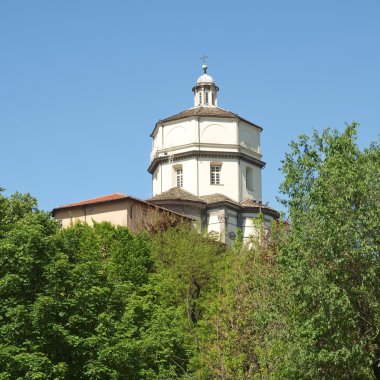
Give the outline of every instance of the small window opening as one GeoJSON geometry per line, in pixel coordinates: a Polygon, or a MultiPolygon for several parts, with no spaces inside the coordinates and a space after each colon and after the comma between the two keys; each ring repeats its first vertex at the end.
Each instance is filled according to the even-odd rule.
{"type": "Polygon", "coordinates": [[[199,105],[203,104],[202,103],[202,94],[200,91],[199,96],[199,105]]]}
{"type": "Polygon", "coordinates": [[[253,169],[250,167],[246,167],[246,177],[245,175],[246,181],[246,186],[247,190],[253,191],[253,169]]]}
{"type": "Polygon", "coordinates": [[[181,168],[177,168],[176,171],[176,181],[177,187],[183,187],[183,169],[181,168]]]}
{"type": "Polygon", "coordinates": [[[221,166],[219,165],[213,165],[211,166],[210,167],[210,183],[214,185],[216,184],[220,184],[220,178],[221,166]]]}
{"type": "Polygon", "coordinates": [[[209,93],[207,90],[205,93],[205,105],[208,105],[209,103],[209,93]]]}
{"type": "Polygon", "coordinates": [[[213,92],[212,95],[212,105],[215,105],[215,96],[213,92]]]}

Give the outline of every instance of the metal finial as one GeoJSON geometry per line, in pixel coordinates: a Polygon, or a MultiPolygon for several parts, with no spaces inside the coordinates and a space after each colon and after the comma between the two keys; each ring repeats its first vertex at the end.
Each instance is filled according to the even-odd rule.
{"type": "Polygon", "coordinates": [[[200,58],[203,62],[202,68],[205,74],[206,74],[208,66],[206,64],[206,59],[209,57],[207,56],[203,53],[202,57],[200,58]]]}
{"type": "Polygon", "coordinates": [[[204,62],[202,63],[206,64],[206,59],[208,59],[208,56],[207,56],[203,53],[202,57],[200,59],[204,62]]]}

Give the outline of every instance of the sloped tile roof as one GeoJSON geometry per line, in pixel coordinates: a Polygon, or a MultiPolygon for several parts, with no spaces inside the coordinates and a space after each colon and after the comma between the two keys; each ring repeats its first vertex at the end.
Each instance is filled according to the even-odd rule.
{"type": "Polygon", "coordinates": [[[242,209],[242,211],[254,208],[256,212],[262,210],[264,214],[268,213],[276,218],[279,218],[279,212],[265,204],[260,203],[251,199],[246,199],[239,203],[224,195],[219,193],[216,193],[208,195],[204,195],[199,197],[179,187],[174,187],[169,190],[155,196],[147,200],[149,202],[155,203],[155,201],[170,201],[174,200],[178,201],[192,201],[209,205],[216,203],[227,202],[233,205],[238,207],[238,209],[242,209]]]}
{"type": "Polygon", "coordinates": [[[238,203],[234,201],[230,198],[224,195],[219,193],[217,193],[213,194],[201,196],[199,197],[208,203],[208,204],[212,203],[225,202],[234,203],[232,204],[238,205],[238,203]]]}
{"type": "Polygon", "coordinates": [[[253,208],[253,207],[267,210],[267,211],[277,215],[278,218],[280,215],[277,210],[274,209],[270,207],[266,204],[263,204],[254,200],[250,199],[246,199],[241,202],[240,201],[240,205],[243,209],[246,208],[253,208]]]}
{"type": "Polygon", "coordinates": [[[260,203],[251,199],[246,199],[242,201],[241,200],[240,205],[243,207],[255,207],[261,205],[260,203]]]}
{"type": "Polygon", "coordinates": [[[180,187],[174,187],[169,190],[155,196],[149,199],[148,201],[167,200],[185,200],[192,201],[201,202],[205,203],[200,198],[189,192],[185,190],[184,190],[180,187]]]}
{"type": "MultiPolygon", "coordinates": [[[[186,118],[190,117],[201,116],[207,117],[226,118],[236,118],[246,122],[262,130],[262,128],[256,124],[253,123],[248,120],[243,118],[237,114],[229,111],[222,108],[216,107],[195,107],[188,109],[176,114],[161,120],[156,124],[156,128],[159,123],[163,123],[167,122],[186,118]]],[[[154,132],[153,130],[151,137],[154,132]]]]}
{"type": "Polygon", "coordinates": [[[184,118],[196,116],[209,116],[229,118],[236,118],[240,117],[236,114],[218,107],[197,107],[188,109],[179,113],[159,121],[161,122],[165,122],[184,118]]]}
{"type": "Polygon", "coordinates": [[[105,202],[110,201],[121,199],[126,199],[131,198],[131,197],[121,193],[115,193],[107,195],[106,195],[86,200],[69,204],[63,205],[56,208],[57,209],[64,208],[68,208],[78,206],[86,205],[105,202]]]}
{"type": "MultiPolygon", "coordinates": [[[[64,209],[88,205],[115,201],[117,200],[128,199],[144,204],[149,207],[151,207],[180,216],[180,217],[184,217],[184,215],[178,213],[164,207],[156,205],[147,201],[138,198],[133,196],[128,195],[121,193],[115,193],[107,195],[98,197],[82,201],[64,205],[57,207],[52,210],[52,214],[54,217],[55,212],[61,209],[64,209]]],[[[185,217],[185,218],[192,219],[187,217],[185,217]]]]}
{"type": "Polygon", "coordinates": [[[174,187],[169,190],[155,196],[147,200],[152,202],[160,200],[183,200],[192,201],[210,204],[214,203],[223,202],[228,202],[237,206],[239,206],[239,204],[230,198],[222,194],[218,193],[208,195],[204,195],[199,197],[187,191],[180,187],[174,187]]]}

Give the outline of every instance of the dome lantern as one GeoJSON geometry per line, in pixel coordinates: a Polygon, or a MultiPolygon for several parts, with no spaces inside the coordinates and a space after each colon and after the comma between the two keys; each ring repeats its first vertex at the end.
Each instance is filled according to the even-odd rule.
{"type": "Polygon", "coordinates": [[[194,107],[217,107],[217,93],[219,89],[215,84],[214,79],[209,75],[207,73],[208,66],[205,64],[203,64],[202,67],[204,74],[198,77],[197,84],[193,87],[192,91],[194,92],[194,107]]]}

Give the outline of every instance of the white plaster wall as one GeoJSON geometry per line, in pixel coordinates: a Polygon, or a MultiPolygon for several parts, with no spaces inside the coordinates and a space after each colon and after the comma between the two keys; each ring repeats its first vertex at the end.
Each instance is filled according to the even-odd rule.
{"type": "Polygon", "coordinates": [[[156,128],[154,133],[152,137],[152,148],[150,156],[151,161],[153,160],[155,155],[157,151],[158,150],[162,148],[162,127],[160,126],[157,128],[156,128]]]}
{"type": "Polygon", "coordinates": [[[241,197],[240,201],[248,199],[262,200],[261,177],[261,168],[247,163],[241,160],[240,166],[240,170],[241,192],[241,197]],[[248,189],[246,185],[246,170],[247,166],[251,168],[253,172],[253,191],[248,189]]]}
{"type": "Polygon", "coordinates": [[[184,152],[195,149],[213,151],[217,153],[239,151],[239,146],[244,153],[260,159],[260,129],[248,123],[231,119],[225,119],[205,117],[200,119],[196,118],[171,122],[159,127],[154,136],[152,159],[159,149],[159,156],[166,154],[168,161],[160,164],[157,170],[157,174],[152,176],[153,186],[153,196],[168,190],[176,185],[173,166],[182,164],[183,170],[183,188],[196,195],[206,195],[216,193],[221,193],[238,202],[248,198],[262,200],[261,187],[261,169],[237,159],[199,158],[198,163],[196,158],[168,163],[171,154],[184,152]],[[210,185],[210,162],[222,162],[221,185],[210,185]],[[254,180],[253,190],[248,190],[246,186],[245,173],[247,164],[252,168],[254,180]]]}
{"type": "MultiPolygon", "coordinates": [[[[253,221],[253,219],[259,217],[258,213],[242,213],[243,224],[241,228],[242,230],[244,240],[247,241],[249,240],[251,236],[253,236],[257,235],[257,231],[253,221]]],[[[271,224],[274,219],[270,216],[265,214],[264,219],[264,223],[265,227],[269,229],[271,224]]]]}
{"type": "Polygon", "coordinates": [[[170,189],[176,186],[176,174],[175,169],[182,165],[183,175],[183,189],[197,195],[197,167],[196,158],[192,158],[180,161],[176,161],[172,163],[166,162],[159,165],[157,169],[157,180],[153,180],[153,196],[157,195],[170,189]]]}
{"type": "Polygon", "coordinates": [[[203,143],[226,144],[238,144],[238,139],[237,122],[232,119],[230,120],[216,119],[209,118],[205,119],[201,118],[199,122],[200,134],[200,142],[203,143]]]}
{"type": "Polygon", "coordinates": [[[177,121],[164,125],[163,130],[163,137],[162,148],[165,149],[187,144],[194,143],[198,142],[198,137],[197,122],[194,118],[189,120],[177,121]]]}
{"type": "Polygon", "coordinates": [[[243,121],[239,121],[239,133],[240,145],[248,149],[253,150],[258,153],[260,153],[261,149],[260,148],[260,134],[261,130],[260,129],[249,124],[243,121]]]}
{"type": "Polygon", "coordinates": [[[214,232],[218,234],[218,237],[221,233],[221,224],[219,220],[220,211],[218,210],[209,210],[208,213],[207,218],[208,230],[206,230],[210,233],[212,233],[214,232]]]}
{"type": "Polygon", "coordinates": [[[214,208],[208,211],[207,219],[208,225],[208,233],[215,233],[219,236],[220,240],[224,242],[228,245],[231,245],[235,239],[230,239],[229,234],[232,233],[237,237],[237,228],[238,212],[230,209],[220,208],[214,208]],[[227,216],[227,220],[225,219],[227,216]]]}
{"type": "Polygon", "coordinates": [[[228,144],[215,144],[205,143],[201,143],[200,147],[199,145],[199,150],[202,151],[212,151],[217,153],[224,152],[235,152],[235,153],[239,152],[239,146],[234,144],[226,145],[228,144]]]}
{"type": "Polygon", "coordinates": [[[251,236],[255,234],[255,231],[253,223],[253,218],[257,217],[257,214],[255,213],[243,213],[242,215],[243,223],[241,228],[242,230],[242,234],[244,239],[249,239],[250,237],[251,236]]]}
{"type": "Polygon", "coordinates": [[[239,201],[239,188],[238,184],[239,178],[239,165],[237,159],[224,159],[221,161],[220,159],[204,158],[200,158],[199,163],[199,195],[207,195],[216,193],[220,193],[225,195],[236,201],[239,201]],[[212,162],[222,162],[222,165],[220,175],[220,185],[212,185],[210,182],[210,166],[212,162]]]}
{"type": "Polygon", "coordinates": [[[76,222],[77,221],[85,222],[92,226],[93,221],[98,222],[108,221],[116,225],[128,226],[128,205],[125,203],[105,203],[103,204],[87,205],[86,207],[58,210],[57,210],[54,216],[56,219],[61,220],[63,227],[67,227],[76,222]]]}
{"type": "Polygon", "coordinates": [[[223,194],[237,202],[247,199],[261,200],[261,168],[246,163],[242,161],[240,162],[236,159],[199,158],[197,163],[197,157],[171,163],[167,161],[161,164],[157,168],[155,174],[153,174],[153,196],[177,186],[176,185],[175,169],[182,164],[183,174],[183,189],[199,196],[219,193],[223,194]],[[220,176],[220,185],[214,185],[210,184],[210,167],[212,162],[221,162],[222,166],[220,176]],[[254,182],[253,191],[246,189],[245,171],[248,165],[253,171],[254,182]],[[199,177],[199,187],[196,183],[199,177]],[[239,180],[240,182],[240,194],[239,191],[239,180]]]}
{"type": "Polygon", "coordinates": [[[153,196],[159,193],[160,186],[159,177],[159,170],[160,166],[158,166],[152,176],[152,196],[153,196]]]}

